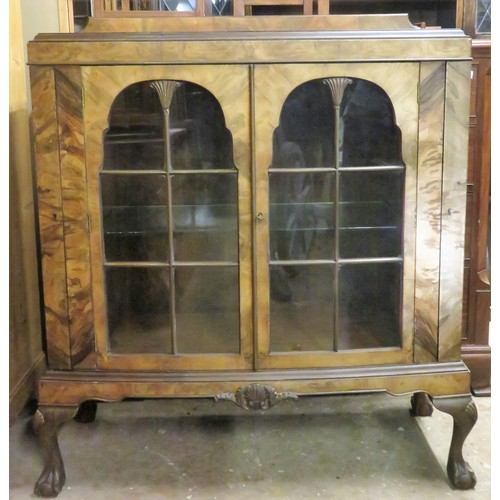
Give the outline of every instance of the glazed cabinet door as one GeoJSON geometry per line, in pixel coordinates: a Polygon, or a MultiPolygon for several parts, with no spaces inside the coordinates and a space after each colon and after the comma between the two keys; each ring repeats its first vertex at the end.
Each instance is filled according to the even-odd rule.
{"type": "Polygon", "coordinates": [[[257,66],[254,73],[255,157],[255,202],[257,335],[259,368],[305,368],[411,362],[413,358],[416,182],[418,127],[419,63],[360,64],[298,64],[257,66]]]}
{"type": "Polygon", "coordinates": [[[251,256],[251,195],[250,178],[249,67],[233,66],[199,66],[83,67],[84,111],[89,208],[92,228],[91,233],[92,285],[97,362],[99,368],[151,370],[180,370],[245,369],[253,367],[251,256]]]}

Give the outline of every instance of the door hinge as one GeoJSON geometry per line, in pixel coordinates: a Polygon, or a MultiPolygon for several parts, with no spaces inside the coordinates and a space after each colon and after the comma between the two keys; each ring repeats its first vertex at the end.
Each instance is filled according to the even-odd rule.
{"type": "Polygon", "coordinates": [[[87,214],[88,228],[88,232],[91,233],[92,231],[92,219],[91,214],[87,214]]]}
{"type": "Polygon", "coordinates": [[[85,108],[85,90],[82,84],[81,91],[81,98],[82,108],[85,108]]]}

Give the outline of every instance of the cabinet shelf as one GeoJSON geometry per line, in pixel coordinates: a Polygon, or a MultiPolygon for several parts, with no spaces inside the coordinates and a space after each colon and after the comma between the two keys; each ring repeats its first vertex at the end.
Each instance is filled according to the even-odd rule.
{"type": "MultiPolygon", "coordinates": [[[[338,227],[338,231],[362,231],[385,230],[398,230],[402,229],[398,226],[347,226],[343,227],[338,227]]],[[[270,231],[275,232],[292,232],[296,231],[307,232],[330,231],[335,229],[332,227],[293,227],[293,229],[283,228],[271,228],[270,231]]]]}
{"type": "MultiPolygon", "coordinates": [[[[128,144],[144,144],[159,143],[163,144],[165,141],[163,136],[159,136],[157,131],[153,132],[109,132],[106,136],[105,145],[128,144]]],[[[187,128],[174,128],[176,127],[170,129],[170,137],[173,139],[188,133],[187,128]]]]}
{"type": "Polygon", "coordinates": [[[330,173],[340,172],[372,171],[375,172],[380,171],[405,170],[405,165],[396,165],[389,164],[385,165],[377,165],[355,166],[342,166],[338,168],[332,167],[315,167],[311,166],[307,167],[269,167],[269,173],[274,174],[280,173],[287,174],[292,173],[297,174],[332,172],[330,173]]]}
{"type": "Polygon", "coordinates": [[[238,267],[238,262],[218,261],[195,261],[191,262],[181,261],[174,261],[173,263],[157,261],[105,261],[103,266],[110,267],[179,267],[238,267]]]}

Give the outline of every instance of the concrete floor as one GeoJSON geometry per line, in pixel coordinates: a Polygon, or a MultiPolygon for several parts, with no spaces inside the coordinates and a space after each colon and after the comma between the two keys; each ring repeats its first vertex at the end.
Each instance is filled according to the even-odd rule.
{"type": "MultiPolygon", "coordinates": [[[[384,394],[364,395],[301,398],[297,401],[285,401],[266,412],[245,412],[227,402],[216,404],[208,400],[182,400],[138,401],[99,405],[96,421],[87,425],[71,421],[62,428],[59,441],[66,467],[67,482],[59,497],[63,500],[94,500],[153,499],[186,500],[324,499],[428,500],[450,498],[473,500],[491,498],[490,421],[490,398],[475,398],[479,419],[464,445],[464,456],[475,471],[478,481],[475,489],[468,491],[453,490],[448,484],[445,469],[452,428],[451,416],[435,410],[433,417],[409,417],[409,396],[395,397],[384,394]]],[[[10,429],[10,500],[33,499],[33,486],[42,469],[42,458],[30,427],[31,416],[26,410],[10,429]]]]}

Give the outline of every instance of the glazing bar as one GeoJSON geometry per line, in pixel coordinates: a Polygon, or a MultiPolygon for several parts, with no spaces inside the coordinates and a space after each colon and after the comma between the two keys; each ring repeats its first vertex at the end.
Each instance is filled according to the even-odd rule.
{"type": "Polygon", "coordinates": [[[173,266],[174,258],[174,236],[173,231],[174,221],[173,216],[172,189],[171,170],[172,172],[171,155],[170,130],[170,107],[175,90],[182,85],[181,83],[173,80],[159,80],[151,83],[151,87],[157,91],[163,112],[164,153],[163,158],[163,168],[167,173],[166,179],[167,189],[167,202],[169,261],[170,263],[169,272],[170,284],[169,288],[170,294],[171,320],[172,353],[177,355],[176,325],[175,278],[175,270],[173,266]]]}
{"type": "Polygon", "coordinates": [[[335,261],[334,272],[334,333],[333,351],[338,351],[338,335],[340,323],[339,318],[339,282],[338,278],[339,272],[339,236],[340,214],[340,179],[339,177],[340,169],[340,107],[345,89],[353,81],[347,78],[328,78],[322,81],[328,85],[331,94],[334,111],[334,133],[333,142],[334,152],[335,185],[334,236],[334,257],[335,261]]]}
{"type": "Polygon", "coordinates": [[[169,260],[172,265],[169,268],[170,285],[169,288],[170,294],[171,316],[172,354],[177,354],[176,321],[176,314],[175,279],[175,270],[173,266],[174,260],[174,236],[173,231],[174,223],[172,193],[172,181],[170,173],[171,169],[171,149],[169,131],[170,125],[169,108],[164,108],[164,121],[165,143],[164,166],[168,173],[166,177],[167,183],[167,188],[168,236],[169,260]]]}

